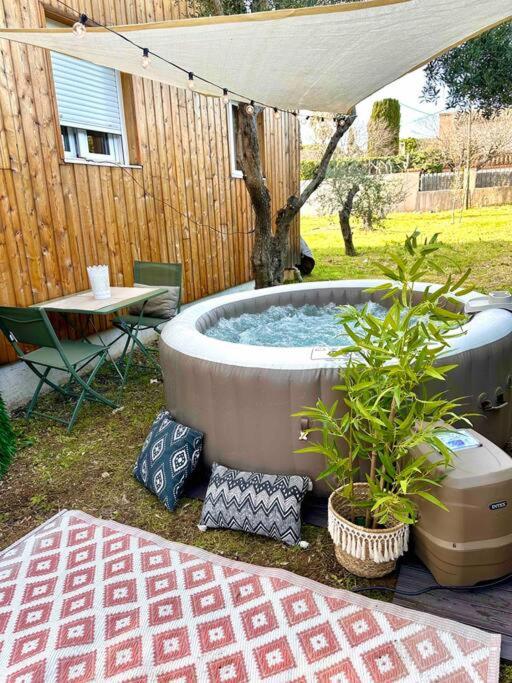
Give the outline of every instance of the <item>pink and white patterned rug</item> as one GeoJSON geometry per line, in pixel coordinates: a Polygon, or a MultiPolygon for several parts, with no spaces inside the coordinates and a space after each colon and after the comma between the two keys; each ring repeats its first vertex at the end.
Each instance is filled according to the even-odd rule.
{"type": "Polygon", "coordinates": [[[263,568],[234,561],[110,521],[99,520],[79,511],[63,511],[0,554],[0,681],[7,683],[83,683],[87,681],[178,683],[238,683],[262,681],[278,683],[389,683],[393,681],[463,683],[470,681],[497,683],[501,637],[453,622],[328,587],[283,570],[263,568]]]}

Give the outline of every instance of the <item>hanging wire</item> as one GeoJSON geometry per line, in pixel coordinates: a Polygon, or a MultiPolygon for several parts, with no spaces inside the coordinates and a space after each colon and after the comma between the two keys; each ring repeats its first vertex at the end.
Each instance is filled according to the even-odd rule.
{"type": "MultiPolygon", "coordinates": [[[[145,185],[136,179],[133,173],[124,165],[117,163],[113,165],[119,168],[132,179],[132,181],[142,189],[144,193],[144,198],[149,197],[154,201],[166,206],[189,222],[199,227],[205,227],[223,236],[240,235],[249,235],[255,233],[255,228],[247,231],[233,231],[235,232],[224,231],[214,226],[195,220],[175,207],[165,200],[157,198],[146,190],[145,185]]],[[[87,162],[91,164],[95,162],[87,162]]]]}
{"type": "MultiPolygon", "coordinates": [[[[140,182],[126,165],[115,161],[109,161],[107,165],[118,168],[132,180],[134,184],[143,189],[143,198],[148,198],[167,207],[190,223],[194,224],[195,226],[207,228],[223,236],[229,237],[235,235],[250,235],[254,233],[254,229],[246,231],[224,231],[216,227],[209,224],[197,221],[175,207],[165,200],[159,198],[147,191],[144,182],[140,182]]],[[[87,164],[93,166],[104,166],[104,164],[82,158],[80,158],[79,163],[87,164]]]]}

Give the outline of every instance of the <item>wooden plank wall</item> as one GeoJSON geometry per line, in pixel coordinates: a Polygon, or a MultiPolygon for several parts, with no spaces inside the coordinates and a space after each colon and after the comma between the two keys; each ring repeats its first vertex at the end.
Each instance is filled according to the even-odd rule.
{"type": "MultiPolygon", "coordinates": [[[[133,116],[140,159],[139,168],[122,169],[111,166],[63,162],[49,56],[44,50],[0,40],[0,304],[23,306],[87,288],[86,265],[109,262],[113,285],[131,285],[133,260],[180,261],[184,264],[184,297],[187,302],[249,280],[252,236],[246,233],[252,228],[252,212],[243,181],[230,176],[226,108],[221,101],[135,77],[123,76],[124,90],[133,87],[133,116]]],[[[297,120],[291,116],[276,121],[270,112],[264,113],[266,173],[275,211],[297,189],[299,181],[299,134],[297,120]]],[[[179,18],[195,13],[187,0],[66,0],[67,4],[106,24],[137,23],[179,18]]],[[[0,27],[43,27],[46,12],[63,15],[67,10],[56,0],[43,4],[36,0],[0,0],[0,27]]],[[[10,348],[0,334],[0,363],[15,359],[10,348]]],[[[291,241],[294,254],[298,252],[299,228],[295,223],[291,241]]]]}

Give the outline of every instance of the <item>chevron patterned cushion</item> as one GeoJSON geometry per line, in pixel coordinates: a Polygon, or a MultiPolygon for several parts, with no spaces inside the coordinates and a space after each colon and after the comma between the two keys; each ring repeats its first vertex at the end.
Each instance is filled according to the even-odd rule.
{"type": "Polygon", "coordinates": [[[290,545],[299,544],[301,523],[301,505],[306,493],[313,487],[309,477],[294,475],[278,475],[255,473],[236,470],[214,463],[201,515],[200,527],[211,528],[225,528],[245,531],[271,537],[290,545]]]}
{"type": "Polygon", "coordinates": [[[174,421],[168,411],[164,410],[156,418],[146,439],[133,471],[134,477],[156,495],[165,505],[170,510],[174,510],[181,495],[184,484],[188,476],[192,473],[196,466],[201,452],[203,439],[202,433],[174,421]]]}

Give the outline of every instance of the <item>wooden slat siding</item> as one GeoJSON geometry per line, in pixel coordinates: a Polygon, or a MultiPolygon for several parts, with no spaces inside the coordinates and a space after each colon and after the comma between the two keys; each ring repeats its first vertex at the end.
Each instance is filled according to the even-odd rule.
{"type": "MultiPolygon", "coordinates": [[[[211,193],[211,202],[209,214],[209,223],[215,226],[216,230],[222,232],[222,220],[220,200],[219,173],[215,162],[216,156],[216,152],[215,133],[216,129],[215,120],[215,111],[211,98],[204,98],[206,106],[206,116],[208,133],[205,153],[209,162],[211,177],[210,181],[211,193]]],[[[215,260],[213,266],[215,277],[213,284],[220,290],[225,289],[225,281],[223,267],[223,239],[217,231],[213,236],[215,247],[215,260]]]]}
{"type": "MultiPolygon", "coordinates": [[[[106,261],[110,266],[113,284],[132,284],[133,259],[181,261],[184,268],[184,298],[185,302],[246,281],[251,277],[250,255],[253,236],[238,234],[252,229],[253,213],[243,181],[230,175],[226,106],[221,101],[131,76],[123,77],[123,92],[134,105],[126,108],[127,123],[132,131],[136,124],[136,135],[130,135],[130,159],[143,167],[125,168],[63,162],[49,54],[40,49],[0,40],[0,304],[28,306],[34,302],[84,289],[88,284],[85,266],[106,261]],[[214,227],[215,231],[188,221],[186,217],[214,227]]],[[[267,110],[264,123],[266,173],[275,211],[298,186],[298,123],[283,115],[278,122],[267,110]]],[[[70,6],[106,23],[133,23],[189,16],[195,12],[194,0],[66,0],[70,6]]],[[[44,26],[44,7],[38,0],[0,0],[0,26],[29,27],[44,26]]],[[[11,348],[0,338],[0,364],[14,359],[11,348]]],[[[58,16],[74,18],[55,0],[44,4],[58,16]]],[[[298,243],[298,221],[290,238],[293,245],[298,243]]]]}
{"type": "Polygon", "coordinates": [[[172,138],[171,152],[174,162],[173,175],[176,180],[176,188],[179,199],[178,205],[172,205],[175,207],[173,223],[178,225],[181,230],[180,238],[182,255],[184,291],[188,297],[194,298],[194,280],[192,266],[192,249],[189,223],[186,217],[188,212],[187,190],[185,180],[184,160],[179,116],[180,106],[177,89],[169,89],[169,95],[171,108],[172,122],[171,126],[172,138]]]}
{"type": "Polygon", "coordinates": [[[224,271],[226,275],[226,286],[230,288],[235,280],[234,269],[235,271],[235,242],[231,237],[232,231],[240,229],[236,217],[236,198],[233,189],[238,184],[238,180],[231,177],[231,173],[228,138],[228,107],[223,105],[219,112],[220,118],[220,126],[221,138],[217,140],[217,152],[223,166],[222,170],[225,189],[225,200],[226,214],[225,235],[224,239],[227,248],[225,253],[224,266],[224,271]],[[227,153],[222,153],[225,149],[227,153]]]}
{"type": "MultiPolygon", "coordinates": [[[[228,285],[229,279],[226,274],[225,265],[229,258],[228,240],[226,235],[227,227],[227,209],[225,175],[223,165],[217,161],[215,165],[216,181],[218,196],[218,201],[215,212],[217,221],[216,226],[220,232],[215,234],[218,246],[218,265],[221,289],[225,289],[228,285]]],[[[211,147],[210,152],[213,159],[223,159],[225,155],[219,156],[219,149],[222,144],[223,118],[222,114],[223,108],[216,106],[212,99],[209,102],[212,130],[211,147]]]]}
{"type": "MultiPolygon", "coordinates": [[[[6,118],[0,110],[0,170],[11,170],[11,165],[9,153],[7,137],[6,118]]],[[[0,76],[0,80],[3,80],[2,76],[0,76]]],[[[4,87],[4,86],[0,84],[0,87],[4,87]]]]}

